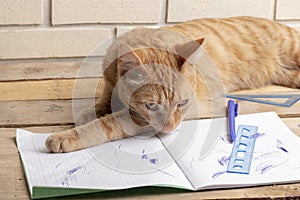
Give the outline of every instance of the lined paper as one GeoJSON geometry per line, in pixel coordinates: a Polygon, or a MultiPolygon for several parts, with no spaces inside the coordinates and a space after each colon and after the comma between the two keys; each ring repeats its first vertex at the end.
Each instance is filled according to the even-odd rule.
{"type": "Polygon", "coordinates": [[[241,174],[227,173],[226,170],[233,144],[229,142],[227,131],[227,118],[185,121],[181,124],[180,128],[170,134],[161,134],[156,137],[144,138],[135,137],[109,143],[71,153],[49,153],[45,146],[45,141],[49,134],[39,134],[19,129],[18,128],[16,138],[31,195],[33,192],[32,187],[95,189],[112,190],[146,186],[158,186],[177,187],[192,190],[199,190],[217,188],[227,188],[278,183],[295,182],[300,182],[300,138],[289,130],[275,112],[237,116],[236,121],[236,129],[240,124],[258,126],[258,132],[251,166],[249,174],[241,174]],[[213,139],[211,135],[216,136],[215,143],[204,157],[199,156],[207,138],[213,139]]]}
{"type": "MultiPolygon", "coordinates": [[[[182,169],[196,190],[212,188],[227,188],[257,185],[263,185],[277,183],[300,182],[300,138],[292,132],[289,129],[278,116],[275,112],[270,112],[266,113],[253,114],[245,115],[241,115],[236,118],[236,129],[240,124],[258,126],[258,130],[250,171],[249,175],[245,174],[227,173],[226,171],[233,144],[229,142],[227,130],[227,118],[200,120],[197,121],[197,133],[191,146],[177,161],[178,166],[182,169]],[[210,152],[206,157],[202,158],[200,156],[201,145],[208,134],[213,131],[219,131],[219,135],[215,143],[210,152]]],[[[166,144],[170,142],[171,137],[161,137],[162,142],[166,144]]],[[[196,123],[196,121],[191,121],[187,123],[196,123]]],[[[170,154],[172,155],[172,149],[169,149],[170,154]]],[[[168,150],[168,145],[165,146],[168,150]]]]}
{"type": "Polygon", "coordinates": [[[139,138],[131,138],[114,142],[75,152],[67,153],[49,153],[45,146],[45,141],[49,134],[35,134],[18,128],[17,133],[17,142],[31,194],[33,187],[56,187],[110,190],[144,186],[167,185],[189,189],[193,189],[191,185],[179,167],[178,167],[169,154],[164,148],[159,139],[155,137],[145,139],[139,138]]]}

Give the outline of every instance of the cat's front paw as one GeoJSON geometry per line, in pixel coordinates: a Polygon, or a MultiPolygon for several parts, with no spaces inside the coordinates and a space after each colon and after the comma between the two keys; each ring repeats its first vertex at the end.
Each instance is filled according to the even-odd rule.
{"type": "Polygon", "coordinates": [[[46,146],[50,151],[55,153],[70,152],[82,149],[84,148],[84,145],[83,145],[81,140],[76,131],[77,130],[70,129],[72,130],[69,130],[57,133],[54,133],[47,138],[46,142],[46,146]]]}

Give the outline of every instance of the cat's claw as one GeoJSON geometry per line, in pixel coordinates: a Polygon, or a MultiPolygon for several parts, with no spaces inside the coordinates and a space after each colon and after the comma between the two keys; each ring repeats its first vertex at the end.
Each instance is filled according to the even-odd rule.
{"type": "Polygon", "coordinates": [[[69,130],[66,131],[52,134],[48,137],[45,144],[49,151],[56,153],[63,153],[75,151],[81,149],[82,149],[82,144],[79,137],[77,133],[69,130]]]}

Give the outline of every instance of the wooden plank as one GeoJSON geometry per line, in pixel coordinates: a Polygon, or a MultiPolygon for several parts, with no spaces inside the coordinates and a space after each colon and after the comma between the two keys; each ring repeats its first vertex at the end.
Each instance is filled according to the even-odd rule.
{"type": "Polygon", "coordinates": [[[93,99],[83,99],[81,100],[70,100],[48,101],[18,101],[0,102],[0,126],[9,126],[7,127],[15,126],[42,125],[65,124],[74,124],[72,109],[78,111],[82,110],[89,104],[95,100],[93,99]]]}
{"type": "Polygon", "coordinates": [[[300,137],[300,119],[299,117],[297,118],[282,118],[282,119],[286,125],[290,128],[290,130],[300,137]]]}
{"type": "Polygon", "coordinates": [[[97,58],[99,59],[92,61],[89,60],[80,62],[50,62],[52,61],[47,62],[43,61],[16,63],[17,62],[12,62],[4,64],[0,64],[0,71],[1,69],[0,77],[0,81],[31,80],[51,79],[76,78],[98,77],[101,73],[102,69],[102,59],[97,58]]]}
{"type": "Polygon", "coordinates": [[[15,129],[0,129],[0,146],[4,148],[0,152],[0,186],[1,184],[0,191],[1,199],[29,199],[29,195],[21,163],[16,145],[15,138],[15,129]]]}
{"type": "MultiPolygon", "coordinates": [[[[44,125],[63,124],[74,124],[72,110],[76,111],[83,110],[95,100],[91,99],[76,99],[74,100],[59,100],[47,101],[49,100],[41,101],[8,101],[0,102],[0,126],[14,126],[24,126],[44,124],[44,125]],[[72,108],[74,105],[74,109],[72,108]]],[[[281,117],[300,117],[300,102],[289,108],[279,107],[267,105],[263,105],[255,103],[243,101],[239,101],[240,108],[239,110],[240,114],[246,114],[260,112],[274,111],[278,113],[281,117]]],[[[209,118],[211,110],[208,108],[201,109],[201,116],[198,118],[209,118]]],[[[222,108],[222,111],[225,111],[225,104],[222,108]]]]}
{"type": "MultiPolygon", "coordinates": [[[[72,92],[75,81],[71,79],[69,80],[54,80],[32,81],[4,82],[0,83],[0,126],[18,125],[59,124],[68,124],[73,123],[72,110],[72,103],[79,104],[92,101],[84,99],[93,97],[95,90],[95,85],[98,84],[100,88],[104,82],[101,78],[99,83],[97,83],[98,79],[77,79],[75,83],[81,87],[72,92]],[[74,97],[74,101],[70,100],[74,97]]],[[[245,114],[263,112],[275,111],[282,117],[300,117],[300,101],[290,107],[282,107],[257,103],[245,101],[239,101],[239,114],[245,114]]],[[[200,103],[198,118],[210,118],[213,111],[218,113],[218,117],[226,115],[226,102],[225,100],[212,109],[210,106],[204,106],[200,103]]],[[[256,90],[261,93],[280,91],[281,92],[286,91],[286,93],[296,93],[300,90],[281,88],[283,87],[269,87],[265,89],[256,90]]],[[[99,98],[100,95],[100,91],[94,95],[99,98]]],[[[84,104],[78,107],[84,109],[84,104]]],[[[240,91],[239,93],[244,93],[248,91],[240,91]]]]}
{"type": "Polygon", "coordinates": [[[80,98],[84,98],[99,97],[101,89],[100,88],[97,92],[96,88],[99,87],[99,88],[103,87],[103,78],[91,78],[87,79],[75,79],[53,80],[25,81],[9,82],[0,82],[0,101],[39,100],[65,99],[80,98]]]}

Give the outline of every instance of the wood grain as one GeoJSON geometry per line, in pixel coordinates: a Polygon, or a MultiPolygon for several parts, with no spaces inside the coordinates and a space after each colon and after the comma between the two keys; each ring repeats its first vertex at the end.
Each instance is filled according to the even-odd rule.
{"type": "Polygon", "coordinates": [[[66,99],[70,99],[98,97],[100,96],[101,87],[103,87],[103,78],[91,78],[89,79],[74,79],[52,80],[26,81],[6,82],[0,82],[0,101],[15,101],[38,100],[47,100],[66,99]],[[97,90],[98,86],[100,89],[97,90]]]}
{"type": "Polygon", "coordinates": [[[12,127],[16,126],[41,125],[67,124],[74,124],[72,109],[74,112],[74,114],[78,114],[81,110],[85,109],[86,105],[92,104],[90,103],[94,101],[94,99],[84,99],[80,100],[72,100],[34,101],[12,101],[0,102],[0,126],[5,126],[12,127]]]}
{"type": "Polygon", "coordinates": [[[282,118],[282,119],[286,125],[290,128],[290,130],[296,134],[300,137],[300,117],[296,117],[298,118],[282,118]]]}
{"type": "MultiPolygon", "coordinates": [[[[91,105],[94,99],[75,99],[73,100],[51,100],[11,101],[6,101],[0,102],[0,126],[13,127],[21,126],[44,125],[70,124],[74,124],[73,118],[73,114],[79,113],[77,112],[83,110],[91,105]]],[[[289,117],[300,117],[300,102],[289,108],[266,105],[256,103],[241,101],[239,102],[240,108],[240,114],[247,114],[261,112],[265,112],[274,111],[278,113],[280,117],[284,118],[289,117]]],[[[198,118],[207,118],[211,115],[211,110],[207,108],[203,108],[201,111],[201,116],[198,118]]],[[[225,111],[223,108],[222,112],[225,111]]]]}
{"type": "MultiPolygon", "coordinates": [[[[99,89],[97,93],[95,88],[103,88],[103,79],[89,78],[85,79],[73,79],[51,80],[18,81],[12,82],[0,82],[0,126],[35,125],[71,124],[73,123],[73,114],[75,111],[84,109],[86,104],[91,102],[93,97],[100,97],[101,93],[101,89],[99,89]],[[76,109],[73,108],[74,105],[76,109]]],[[[300,117],[300,101],[290,107],[283,107],[244,101],[239,101],[239,114],[245,114],[274,111],[282,118],[289,117],[300,117]]],[[[226,116],[226,100],[222,103],[212,109],[208,106],[204,106],[200,104],[198,118],[210,118],[212,112],[217,113],[216,117],[226,116]]],[[[278,94],[284,93],[295,94],[300,94],[299,90],[274,86],[263,88],[259,90],[253,90],[252,93],[261,94],[275,93],[278,94]]],[[[242,91],[236,92],[233,94],[245,94],[251,91],[242,91]]]]}
{"type": "Polygon", "coordinates": [[[54,79],[61,79],[66,78],[64,79],[77,78],[89,78],[93,77],[98,78],[102,73],[102,59],[99,59],[92,61],[89,60],[80,62],[47,62],[43,61],[37,62],[29,62],[19,63],[11,62],[13,63],[0,64],[1,73],[0,74],[0,81],[6,81],[27,80],[31,80],[54,79]]]}

